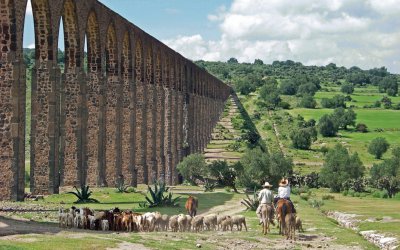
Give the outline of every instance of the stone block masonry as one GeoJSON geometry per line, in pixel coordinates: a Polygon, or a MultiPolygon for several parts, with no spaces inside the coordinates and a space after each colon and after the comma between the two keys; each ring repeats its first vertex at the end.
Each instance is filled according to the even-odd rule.
{"type": "MultiPolygon", "coordinates": [[[[84,185],[113,187],[122,176],[126,184],[151,183],[156,180],[166,181],[168,185],[177,184],[179,180],[176,165],[189,153],[201,152],[209,140],[211,129],[215,124],[232,89],[211,75],[96,0],[32,0],[35,40],[35,64],[32,70],[31,157],[30,190],[35,194],[57,194],[60,186],[84,185]],[[61,16],[64,23],[65,70],[62,74],[57,62],[59,27],[61,16]],[[87,39],[87,60],[84,60],[85,39],[87,39]]],[[[5,0],[0,3],[0,200],[23,200],[24,195],[25,161],[25,135],[26,71],[23,58],[23,38],[24,22],[27,0],[5,0]]]]}

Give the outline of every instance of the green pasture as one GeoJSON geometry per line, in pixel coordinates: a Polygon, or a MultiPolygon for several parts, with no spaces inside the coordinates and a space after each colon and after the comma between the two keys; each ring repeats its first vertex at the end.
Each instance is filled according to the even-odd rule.
{"type": "MultiPolygon", "coordinates": [[[[216,249],[216,246],[222,247],[227,242],[234,242],[242,240],[262,246],[263,249],[283,243],[289,244],[290,249],[298,249],[306,247],[309,242],[318,245],[339,247],[344,246],[365,249],[377,249],[355,232],[339,226],[323,214],[320,210],[310,207],[307,202],[294,195],[291,197],[296,205],[299,215],[303,221],[304,233],[297,234],[300,239],[295,242],[289,242],[279,235],[277,228],[272,227],[269,235],[263,237],[254,211],[245,211],[243,206],[242,214],[246,216],[248,231],[218,232],[183,233],[162,232],[142,233],[118,233],[75,230],[56,230],[58,233],[30,234],[16,236],[11,240],[4,238],[0,238],[0,249],[105,249],[115,247],[122,243],[136,243],[152,249],[195,249],[198,242],[202,244],[203,249],[216,249]],[[323,243],[314,241],[316,237],[324,237],[328,240],[323,243]]],[[[143,193],[135,193],[125,194],[117,193],[111,188],[94,189],[93,197],[98,199],[102,202],[98,204],[83,204],[78,206],[87,206],[97,209],[107,209],[117,206],[122,209],[134,209],[139,212],[152,211],[156,210],[168,214],[176,214],[184,211],[183,202],[189,194],[198,197],[200,207],[199,212],[209,213],[214,208],[230,202],[237,203],[246,195],[226,192],[222,189],[209,193],[203,193],[199,187],[178,186],[173,188],[177,194],[183,197],[178,208],[171,207],[152,209],[142,209],[137,206],[138,202],[143,201],[143,193]]],[[[44,201],[38,202],[25,202],[29,203],[39,203],[45,208],[59,206],[70,207],[75,199],[72,195],[60,194],[46,197],[44,201]]],[[[144,186],[140,186],[139,191],[145,192],[144,186]]],[[[56,224],[48,224],[54,228],[56,224]]]]}

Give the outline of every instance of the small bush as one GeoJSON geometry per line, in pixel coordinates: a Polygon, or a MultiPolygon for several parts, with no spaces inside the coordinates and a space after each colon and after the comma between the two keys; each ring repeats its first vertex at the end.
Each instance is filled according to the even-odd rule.
{"type": "Polygon", "coordinates": [[[204,184],[204,192],[213,192],[215,189],[215,185],[216,187],[215,183],[209,182],[211,181],[206,180],[204,184]]]}
{"type": "Polygon", "coordinates": [[[311,207],[319,209],[324,205],[324,202],[322,200],[318,200],[314,199],[308,202],[311,207]]]}
{"type": "Polygon", "coordinates": [[[332,195],[323,195],[322,198],[322,200],[333,200],[336,198],[332,195]]]}
{"type": "Polygon", "coordinates": [[[348,196],[354,197],[355,191],[353,190],[348,190],[348,196]]]}
{"type": "Polygon", "coordinates": [[[229,193],[231,192],[231,188],[229,187],[225,187],[224,190],[229,193]]]}
{"type": "Polygon", "coordinates": [[[303,200],[308,201],[310,197],[308,196],[310,195],[306,194],[302,193],[304,194],[300,194],[300,198],[303,200]]]}
{"type": "Polygon", "coordinates": [[[348,194],[348,190],[344,190],[342,193],[343,196],[347,196],[348,194]]]}

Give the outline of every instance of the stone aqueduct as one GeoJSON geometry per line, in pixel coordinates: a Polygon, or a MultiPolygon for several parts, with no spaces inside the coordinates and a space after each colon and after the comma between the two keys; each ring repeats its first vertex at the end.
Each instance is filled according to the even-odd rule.
{"type": "MultiPolygon", "coordinates": [[[[31,192],[36,193],[57,193],[60,186],[78,185],[86,183],[92,186],[113,186],[120,174],[133,185],[140,183],[150,183],[156,179],[163,179],[169,184],[176,184],[178,180],[176,165],[187,154],[202,151],[210,138],[211,132],[223,109],[223,105],[230,93],[230,87],[226,85],[96,0],[32,0],[35,31],[35,64],[32,70],[31,159],[31,192]],[[62,74],[57,62],[58,40],[61,17],[63,21],[65,52],[65,70],[62,74]],[[84,61],[85,36],[87,40],[87,65],[84,61]]],[[[0,0],[0,150],[0,199],[22,200],[24,195],[25,141],[26,68],[23,58],[23,29],[27,0],[0,0]]]]}

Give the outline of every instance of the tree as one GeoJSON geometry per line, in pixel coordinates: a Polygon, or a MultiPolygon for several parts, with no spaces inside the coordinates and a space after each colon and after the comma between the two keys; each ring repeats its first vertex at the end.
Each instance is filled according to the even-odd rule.
{"type": "Polygon", "coordinates": [[[296,83],[292,80],[285,80],[281,82],[279,90],[281,94],[286,95],[295,95],[297,92],[297,88],[296,83]]]}
{"type": "Polygon", "coordinates": [[[365,168],[362,163],[357,153],[350,156],[346,148],[344,148],[341,144],[337,144],[334,148],[329,150],[326,156],[326,158],[320,174],[321,181],[334,192],[338,192],[342,190],[343,186],[342,185],[349,179],[356,179],[362,177],[364,174],[365,168]]]}
{"type": "Polygon", "coordinates": [[[227,62],[231,64],[238,64],[238,60],[237,59],[232,57],[233,58],[230,58],[227,62]]]}
{"type": "Polygon", "coordinates": [[[381,159],[382,155],[387,151],[390,145],[386,140],[385,138],[381,137],[376,137],[378,138],[373,139],[370,144],[368,148],[368,152],[373,155],[374,155],[376,159],[381,159]]]}
{"type": "Polygon", "coordinates": [[[236,170],[239,183],[244,186],[250,188],[259,187],[263,182],[267,181],[271,183],[277,183],[284,176],[288,175],[292,170],[293,165],[291,159],[285,157],[282,153],[278,152],[274,152],[270,155],[268,152],[264,152],[258,147],[253,149],[247,150],[240,160],[240,164],[235,165],[236,170]]]}
{"type": "Polygon", "coordinates": [[[400,147],[393,148],[392,155],[393,155],[391,159],[387,159],[383,162],[379,164],[374,164],[370,171],[371,178],[375,181],[374,185],[378,188],[386,190],[388,193],[389,198],[393,198],[396,193],[400,191],[400,147]]]}
{"type": "Polygon", "coordinates": [[[366,124],[360,123],[359,122],[356,126],[356,131],[363,133],[364,133],[368,132],[368,128],[366,124]]]}
{"type": "Polygon", "coordinates": [[[207,175],[207,165],[205,161],[204,155],[200,154],[191,154],[183,159],[183,161],[178,164],[177,168],[180,174],[188,181],[193,185],[196,185],[196,180],[202,180],[205,178],[203,177],[207,175]]]}
{"type": "Polygon", "coordinates": [[[234,167],[229,166],[227,162],[225,161],[218,161],[220,160],[212,162],[209,166],[209,170],[211,177],[212,177],[216,178],[220,186],[227,186],[233,188],[235,192],[238,192],[236,186],[236,172],[234,168],[234,167]]]}
{"type": "Polygon", "coordinates": [[[355,126],[356,117],[356,113],[352,110],[354,109],[349,109],[347,112],[344,108],[340,107],[335,109],[333,115],[333,120],[336,124],[337,127],[343,129],[347,130],[347,126],[355,126]]]}
{"type": "Polygon", "coordinates": [[[385,96],[381,99],[381,103],[383,103],[385,109],[387,109],[391,108],[392,104],[392,101],[389,97],[385,96]]]}
{"type": "Polygon", "coordinates": [[[345,94],[352,94],[354,91],[354,86],[351,84],[343,84],[341,87],[341,92],[345,94]]]}
{"type": "Polygon", "coordinates": [[[255,59],[254,64],[257,65],[263,65],[264,64],[262,60],[260,59],[255,59]]]}
{"type": "Polygon", "coordinates": [[[260,92],[259,99],[260,97],[261,101],[265,102],[269,108],[274,109],[277,107],[281,100],[281,99],[278,92],[276,88],[276,86],[270,85],[265,85],[261,87],[260,92]]]}
{"type": "Polygon", "coordinates": [[[335,95],[332,99],[326,98],[322,98],[321,103],[322,107],[327,108],[337,108],[341,107],[346,108],[346,97],[342,95],[335,95]]]}
{"type": "Polygon", "coordinates": [[[293,147],[297,149],[301,149],[306,150],[310,149],[312,142],[316,140],[316,136],[315,135],[316,131],[314,127],[310,127],[312,128],[305,128],[297,129],[293,130],[290,136],[292,143],[293,147]]]}
{"type": "Polygon", "coordinates": [[[256,87],[250,82],[243,78],[241,78],[237,80],[235,85],[235,89],[243,95],[248,95],[250,93],[255,91],[256,89],[256,87]]]}
{"type": "Polygon", "coordinates": [[[337,126],[330,115],[324,114],[320,119],[318,123],[319,131],[322,136],[327,137],[331,137],[335,136],[338,131],[338,127],[337,126]]]}
{"type": "Polygon", "coordinates": [[[315,108],[317,104],[313,96],[308,95],[304,95],[301,100],[299,106],[305,108],[313,109],[315,108]]]}
{"type": "Polygon", "coordinates": [[[297,94],[302,95],[309,95],[314,96],[318,89],[316,85],[310,82],[308,83],[303,84],[298,87],[297,94]]]}

